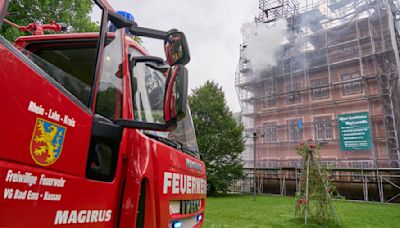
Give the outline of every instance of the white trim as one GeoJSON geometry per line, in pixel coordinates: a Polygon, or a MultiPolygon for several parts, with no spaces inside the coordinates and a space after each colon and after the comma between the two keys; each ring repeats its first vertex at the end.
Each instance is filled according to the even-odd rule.
{"type": "Polygon", "coordinates": [[[321,159],[327,159],[334,160],[338,160],[338,157],[336,156],[322,156],[321,154],[321,159]]]}
{"type": "MultiPolygon", "coordinates": [[[[335,117],[333,113],[329,114],[323,114],[310,116],[312,117],[312,137],[313,139],[318,141],[320,139],[317,139],[316,134],[315,122],[315,118],[326,117],[330,116],[331,117],[331,121],[334,121],[335,119],[335,117]]],[[[327,140],[334,140],[335,138],[335,131],[332,123],[332,138],[330,139],[324,139],[327,140]]]]}
{"type": "Polygon", "coordinates": [[[270,158],[266,157],[260,157],[262,158],[258,161],[265,161],[276,160],[280,160],[279,157],[268,157],[270,158]]]}
{"type": "Polygon", "coordinates": [[[351,112],[345,112],[341,111],[343,112],[338,112],[338,116],[340,114],[352,114],[362,112],[368,112],[368,118],[370,118],[370,112],[369,114],[368,110],[363,109],[361,110],[351,110],[351,112]]]}
{"type": "Polygon", "coordinates": [[[262,141],[263,139],[263,144],[267,144],[268,142],[267,143],[265,139],[266,135],[265,128],[265,124],[276,124],[277,134],[277,141],[272,141],[269,143],[278,143],[280,142],[279,137],[279,133],[278,120],[271,120],[267,121],[262,121],[262,127],[264,135],[262,141]]]}

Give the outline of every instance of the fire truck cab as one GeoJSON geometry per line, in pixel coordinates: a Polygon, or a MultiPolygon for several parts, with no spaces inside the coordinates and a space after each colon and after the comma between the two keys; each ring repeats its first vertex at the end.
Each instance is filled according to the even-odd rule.
{"type": "MultiPolygon", "coordinates": [[[[0,117],[2,125],[0,136],[0,227],[46,227],[59,226],[92,227],[202,227],[206,194],[206,182],[205,165],[200,159],[190,112],[187,105],[188,73],[185,66],[190,60],[189,51],[184,33],[174,29],[167,32],[140,27],[134,22],[115,12],[107,2],[100,0],[81,0],[82,4],[91,5],[92,31],[80,31],[69,27],[70,32],[18,37],[13,44],[0,34],[0,117]],[[166,60],[152,56],[134,40],[133,35],[163,40],[166,60]]],[[[7,14],[24,2],[0,0],[0,28],[10,28],[12,17],[7,14]]],[[[38,22],[33,27],[47,28],[38,22]]],[[[57,24],[53,21],[49,28],[57,24]]]]}

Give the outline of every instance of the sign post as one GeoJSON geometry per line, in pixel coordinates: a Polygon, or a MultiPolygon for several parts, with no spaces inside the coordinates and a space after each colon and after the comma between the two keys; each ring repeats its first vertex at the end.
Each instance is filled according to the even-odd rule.
{"type": "Polygon", "coordinates": [[[256,199],[256,158],[257,160],[256,153],[256,145],[257,133],[255,132],[253,132],[253,143],[254,149],[253,147],[254,156],[253,163],[254,161],[253,174],[253,192],[254,202],[256,199]]]}
{"type": "Polygon", "coordinates": [[[368,116],[368,112],[360,112],[360,113],[338,114],[338,125],[340,133],[340,144],[341,150],[345,151],[358,150],[370,150],[372,146],[371,139],[371,131],[370,124],[368,116]]]}

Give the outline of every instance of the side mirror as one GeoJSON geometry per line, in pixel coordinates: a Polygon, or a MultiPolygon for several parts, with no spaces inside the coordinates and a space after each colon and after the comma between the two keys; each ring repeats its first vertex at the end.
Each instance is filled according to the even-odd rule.
{"type": "Polygon", "coordinates": [[[0,28],[2,27],[3,21],[4,18],[7,11],[9,1],[7,0],[0,0],[0,28]]]}
{"type": "Polygon", "coordinates": [[[164,48],[168,63],[171,66],[178,64],[186,65],[190,61],[190,57],[189,50],[186,38],[184,33],[180,32],[175,29],[173,29],[167,32],[141,27],[138,26],[136,22],[129,20],[118,14],[114,12],[109,12],[109,18],[114,25],[118,28],[129,28],[129,32],[133,35],[164,40],[164,48]]]}
{"type": "Polygon", "coordinates": [[[177,30],[171,30],[168,34],[165,40],[164,44],[165,54],[169,65],[172,66],[178,64],[186,65],[190,61],[190,57],[189,50],[186,38],[184,34],[184,33],[176,31],[177,30]]]}
{"type": "Polygon", "coordinates": [[[186,116],[187,108],[188,81],[188,71],[184,65],[176,65],[171,67],[168,73],[167,82],[167,87],[164,105],[164,116],[166,121],[170,121],[172,119],[176,119],[177,121],[181,120],[186,116]]]}

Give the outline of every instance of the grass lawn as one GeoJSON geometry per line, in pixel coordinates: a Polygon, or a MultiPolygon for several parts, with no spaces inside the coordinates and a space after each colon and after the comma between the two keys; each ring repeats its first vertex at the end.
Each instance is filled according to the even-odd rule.
{"type": "MultiPolygon", "coordinates": [[[[227,227],[225,228],[261,227],[318,227],[314,223],[305,226],[298,219],[294,219],[294,214],[295,198],[283,196],[257,196],[254,203],[252,195],[230,195],[230,196],[214,198],[213,197],[207,198],[206,206],[205,223],[204,227],[208,228],[227,227]]],[[[342,227],[361,227],[365,228],[372,227],[380,227],[378,228],[393,227],[400,228],[400,205],[356,202],[340,201],[334,201],[334,205],[338,215],[342,227]]]]}

